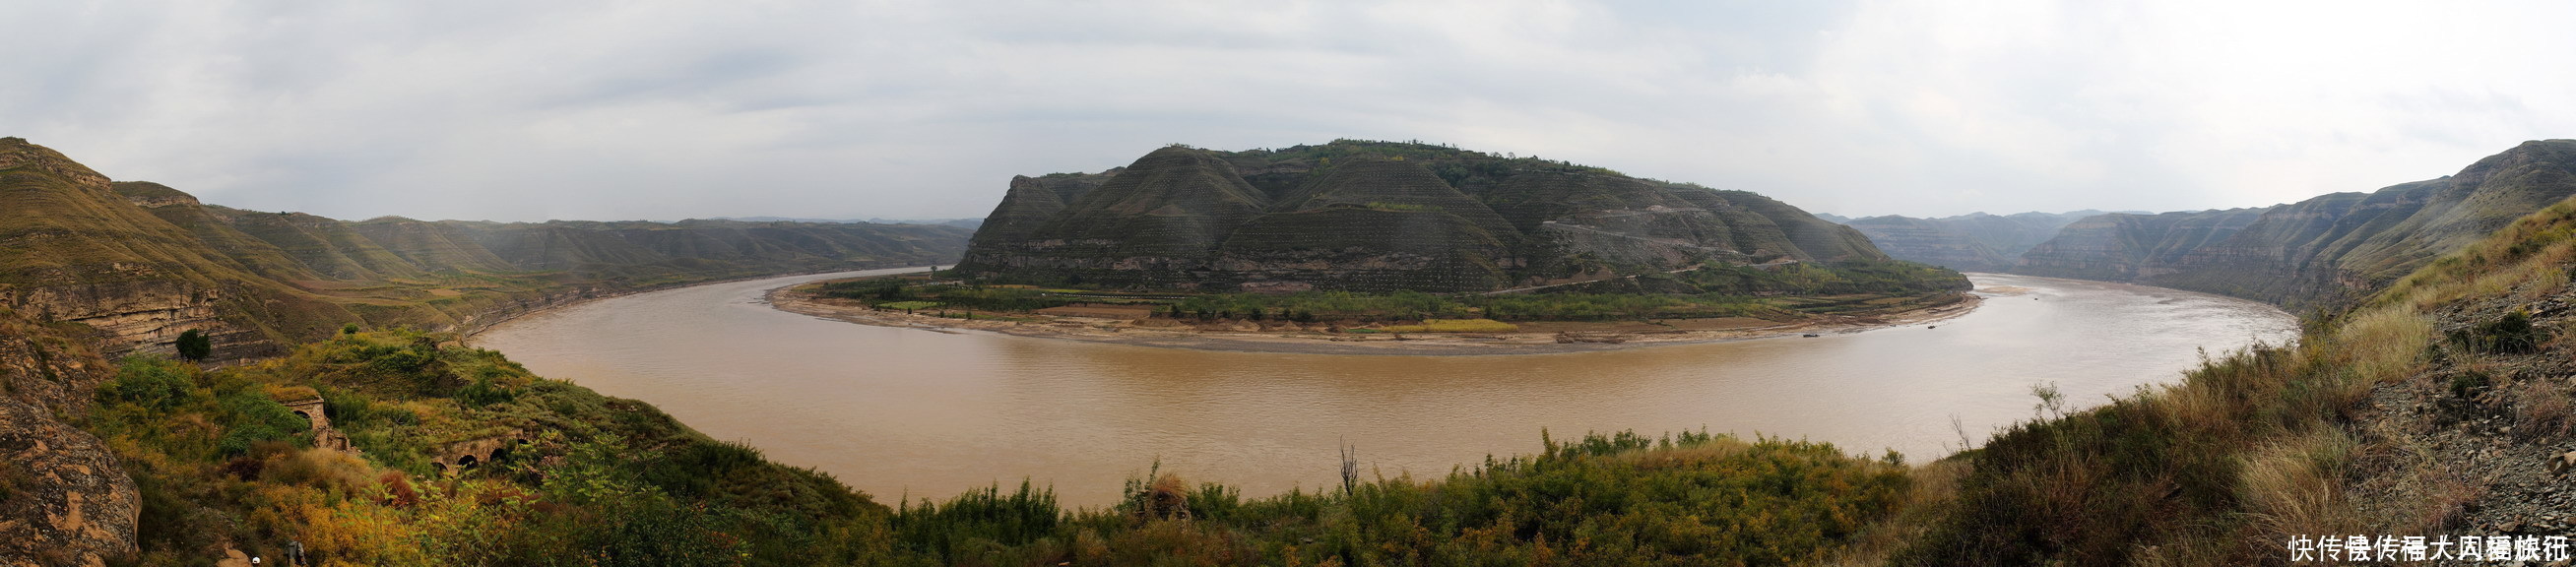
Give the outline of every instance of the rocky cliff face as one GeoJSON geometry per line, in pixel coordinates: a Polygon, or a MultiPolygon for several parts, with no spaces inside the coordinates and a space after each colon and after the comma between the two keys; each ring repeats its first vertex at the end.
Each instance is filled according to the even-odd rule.
{"type": "Polygon", "coordinates": [[[135,554],[137,522],[140,506],[139,491],[95,436],[56,421],[33,406],[12,399],[0,399],[0,557],[20,558],[12,565],[105,565],[107,561],[135,554]]]}
{"type": "Polygon", "coordinates": [[[2086,218],[2063,227],[2057,236],[2025,253],[2016,272],[2045,276],[2124,281],[2171,273],[2180,259],[2202,247],[2222,242],[2259,219],[2266,209],[2244,208],[2238,209],[2164,213],[2153,215],[2114,213],[2086,218]]]}
{"type": "Polygon", "coordinates": [[[2295,305],[2339,301],[2375,289],[2447,252],[2477,240],[2514,220],[2576,194],[2576,140],[2531,141],[2475,163],[2454,176],[2387,187],[2371,193],[2338,193],[2269,208],[2154,215],[2111,214],[2088,218],[2065,227],[2055,238],[2023,255],[2019,273],[2148,283],[2295,305]]]}
{"type": "Polygon", "coordinates": [[[1899,259],[1942,266],[1964,271],[2003,271],[2015,266],[2023,253],[2055,236],[2061,228],[2077,220],[2103,213],[2089,210],[2064,213],[2029,212],[2003,216],[1981,213],[1938,218],[1917,218],[1891,215],[1837,221],[1859,230],[1888,255],[1899,259]]]}
{"type": "Polygon", "coordinates": [[[112,454],[94,436],[58,421],[56,415],[81,415],[91,403],[91,392],[112,375],[107,362],[98,356],[97,333],[77,324],[34,322],[17,313],[0,311],[0,565],[97,565],[131,556],[135,552],[140,493],[112,454]]]}
{"type": "Polygon", "coordinates": [[[265,330],[226,312],[280,298],[284,286],[253,276],[238,262],[137,204],[192,207],[195,199],[157,186],[114,187],[107,178],[54,151],[14,138],[0,139],[0,305],[30,316],[87,323],[105,332],[110,356],[136,350],[164,350],[184,330],[201,329],[245,339],[230,343],[236,351],[265,349],[265,330]]]}
{"type": "Polygon", "coordinates": [[[1107,173],[1014,178],[1009,192],[977,233],[959,268],[975,276],[1013,281],[1153,287],[1463,291],[1495,289],[1588,273],[1670,269],[1710,260],[1747,263],[1784,259],[1815,261],[1886,259],[1857,232],[1759,195],[1631,178],[1612,171],[1526,158],[1505,158],[1439,146],[1342,140],[1323,145],[1230,153],[1169,146],[1107,173]]]}

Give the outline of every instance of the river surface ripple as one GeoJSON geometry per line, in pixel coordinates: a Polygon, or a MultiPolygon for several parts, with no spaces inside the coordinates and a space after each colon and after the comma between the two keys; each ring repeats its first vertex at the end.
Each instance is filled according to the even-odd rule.
{"type": "Polygon", "coordinates": [[[1577,353],[1492,356],[1370,356],[1216,352],[879,327],[826,320],[774,310],[761,300],[767,289],[850,274],[823,274],[715,284],[614,298],[524,317],[476,337],[474,345],[501,351],[540,375],[651,403],[714,438],[747,442],[783,463],[820,468],[883,501],[952,497],[965,489],[1032,479],[1074,506],[1114,503],[1124,480],[1155,464],[1193,481],[1223,481],[1255,496],[1338,484],[1337,442],[1355,445],[1364,470],[1431,478],[1494,456],[1536,452],[1542,427],[1561,440],[1589,431],[1694,429],[1828,441],[1857,454],[1895,448],[1917,461],[1945,454],[1959,442],[1954,417],[1974,437],[2033,415],[2033,385],[2052,381],[2078,407],[2146,385],[2175,382],[2200,356],[2260,342],[2295,338],[2295,318],[2256,302],[2154,287],[1998,274],[1969,274],[1987,300],[1975,311],[1952,320],[1854,333],[1577,353]]]}

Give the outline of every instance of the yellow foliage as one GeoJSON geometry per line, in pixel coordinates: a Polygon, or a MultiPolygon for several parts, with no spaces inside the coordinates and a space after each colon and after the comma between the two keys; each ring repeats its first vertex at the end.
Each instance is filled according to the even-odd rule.
{"type": "Polygon", "coordinates": [[[2424,346],[2432,341],[2434,330],[2433,322],[2408,305],[2401,304],[2371,310],[2349,321],[2335,335],[2336,350],[2357,374],[2363,387],[2407,377],[2417,369],[2424,346]]]}
{"type": "Polygon", "coordinates": [[[2239,493],[2258,525],[2273,536],[2270,540],[2283,540],[2293,535],[2357,533],[2363,522],[2353,516],[2351,507],[2343,502],[2340,473],[2356,446],[2356,442],[2337,428],[2319,427],[2305,435],[2267,444],[2244,457],[2239,493]]]}
{"type": "Polygon", "coordinates": [[[320,397],[319,393],[311,387],[301,386],[269,385],[265,387],[265,392],[271,399],[282,402],[288,402],[314,399],[320,397]]]}

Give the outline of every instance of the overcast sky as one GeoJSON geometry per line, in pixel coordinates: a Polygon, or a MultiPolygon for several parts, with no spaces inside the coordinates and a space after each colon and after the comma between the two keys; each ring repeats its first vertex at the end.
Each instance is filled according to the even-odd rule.
{"type": "Polygon", "coordinates": [[[1603,166],[1637,175],[1761,192],[1818,213],[1931,215],[2091,208],[2169,210],[2255,206],[2437,177],[2528,139],[2576,136],[2576,3],[2564,2],[1943,1],[1789,2],[966,2],[10,2],[0,49],[0,133],[54,147],[117,179],[161,181],[218,204],[349,218],[642,219],[764,215],[835,218],[982,217],[1015,175],[1118,167],[1167,142],[1236,150],[1353,138],[1426,141],[1603,166]]]}

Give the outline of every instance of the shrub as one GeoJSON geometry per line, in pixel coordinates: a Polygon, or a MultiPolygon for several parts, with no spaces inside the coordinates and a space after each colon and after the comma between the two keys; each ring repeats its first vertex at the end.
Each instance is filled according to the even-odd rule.
{"type": "Polygon", "coordinates": [[[236,456],[249,453],[254,444],[267,441],[293,441],[311,426],[309,420],[297,416],[288,408],[264,395],[245,390],[226,395],[218,400],[223,414],[222,422],[226,424],[225,433],[218,442],[218,447],[225,456],[236,456]]]}
{"type": "Polygon", "coordinates": [[[2460,398],[2471,398],[2486,392],[2491,384],[2491,378],[2486,372],[2472,369],[2458,372],[2453,375],[2449,381],[2448,388],[2452,396],[2460,398]]]}
{"type": "Polygon", "coordinates": [[[208,334],[196,329],[190,329],[183,332],[177,339],[174,346],[178,356],[185,360],[198,361],[206,359],[211,353],[211,340],[208,334]]]}
{"type": "Polygon", "coordinates": [[[148,355],[129,358],[122,364],[115,379],[101,386],[101,393],[113,401],[122,401],[155,408],[166,408],[184,401],[190,397],[194,384],[187,369],[170,360],[148,355]]]}
{"type": "Polygon", "coordinates": [[[2487,323],[2454,331],[2451,339],[2463,347],[2480,352],[2500,354],[2527,354],[2536,352],[2545,339],[2540,330],[2532,325],[2529,314],[2522,310],[2515,310],[2487,323]]]}

